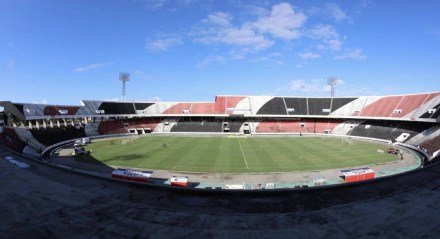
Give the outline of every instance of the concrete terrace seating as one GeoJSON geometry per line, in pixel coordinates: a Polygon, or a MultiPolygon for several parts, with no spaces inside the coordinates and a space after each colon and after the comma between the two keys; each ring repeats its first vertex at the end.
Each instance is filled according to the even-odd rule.
{"type": "Polygon", "coordinates": [[[117,102],[102,102],[102,104],[100,105],[98,110],[102,110],[106,113],[104,114],[111,114],[109,115],[115,114],[113,115],[124,114],[135,114],[136,112],[135,108],[133,103],[117,102]]]}
{"type": "Polygon", "coordinates": [[[4,130],[0,135],[0,146],[4,147],[16,152],[22,153],[22,152],[26,145],[26,143],[21,140],[17,134],[16,134],[14,129],[6,128],[4,128],[4,130]]]}
{"type": "Polygon", "coordinates": [[[440,135],[438,136],[426,141],[419,145],[421,149],[426,149],[431,156],[434,152],[440,150],[440,135]]]}
{"type": "Polygon", "coordinates": [[[284,98],[288,112],[289,115],[306,115],[308,114],[307,103],[307,99],[305,98],[284,98]],[[289,110],[290,108],[290,112],[289,110]]]}
{"type": "Polygon", "coordinates": [[[214,108],[214,103],[193,103],[191,104],[190,113],[193,114],[215,114],[220,112],[216,112],[214,108]]]}
{"type": "Polygon", "coordinates": [[[331,102],[331,98],[309,98],[307,99],[308,105],[308,109],[309,115],[328,115],[330,114],[331,102]],[[329,110],[327,112],[323,111],[325,110],[329,110]]]}
{"type": "Polygon", "coordinates": [[[191,108],[191,104],[193,103],[177,103],[163,112],[163,114],[181,114],[185,111],[189,111],[191,108]]]}
{"type": "Polygon", "coordinates": [[[287,113],[286,106],[283,98],[279,97],[274,97],[274,98],[265,103],[259,110],[257,113],[259,115],[286,115],[287,113]]]}
{"type": "Polygon", "coordinates": [[[240,132],[240,129],[243,124],[243,122],[238,122],[230,121],[228,122],[230,131],[228,132],[240,132]]]}
{"type": "Polygon", "coordinates": [[[411,135],[405,140],[407,140],[411,138],[429,128],[433,126],[428,123],[406,122],[384,121],[376,121],[372,120],[370,121],[366,121],[356,126],[348,135],[367,137],[377,138],[389,140],[393,140],[393,141],[403,133],[407,133],[411,135]]]}
{"type": "Polygon", "coordinates": [[[73,126],[69,126],[67,127],[63,126],[59,128],[57,127],[53,128],[39,129],[32,129],[30,130],[35,139],[39,141],[42,145],[48,146],[64,141],[73,139],[78,138],[86,137],[85,132],[83,127],[78,128],[73,126]]]}
{"type": "Polygon", "coordinates": [[[125,120],[124,122],[124,126],[125,124],[126,128],[143,128],[143,129],[147,128],[151,129],[151,133],[161,121],[161,119],[159,118],[139,118],[137,119],[133,119],[125,120]]]}
{"type": "Polygon", "coordinates": [[[171,132],[222,132],[223,130],[223,126],[221,121],[179,121],[172,127],[171,132]]]}
{"type": "Polygon", "coordinates": [[[100,135],[113,134],[121,134],[128,133],[128,131],[123,121],[121,120],[112,120],[108,121],[104,121],[100,123],[98,127],[98,131],[100,135]]]}
{"type": "Polygon", "coordinates": [[[309,119],[301,119],[299,120],[282,120],[276,121],[278,120],[269,120],[261,121],[258,125],[256,129],[258,133],[330,133],[338,125],[343,122],[339,120],[331,120],[309,119]]]}

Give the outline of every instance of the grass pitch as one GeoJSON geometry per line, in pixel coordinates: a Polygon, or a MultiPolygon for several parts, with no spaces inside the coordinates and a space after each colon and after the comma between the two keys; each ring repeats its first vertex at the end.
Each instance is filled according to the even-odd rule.
{"type": "Polygon", "coordinates": [[[171,136],[153,136],[134,139],[122,139],[99,141],[85,147],[92,152],[90,156],[78,156],[77,160],[93,163],[101,163],[109,165],[146,169],[155,169],[175,171],[239,173],[276,172],[303,171],[350,167],[365,165],[371,165],[398,160],[397,156],[386,153],[389,146],[375,142],[356,140],[355,146],[342,142],[341,138],[325,137],[194,137],[171,136]],[[385,153],[378,152],[379,149],[385,153]]]}

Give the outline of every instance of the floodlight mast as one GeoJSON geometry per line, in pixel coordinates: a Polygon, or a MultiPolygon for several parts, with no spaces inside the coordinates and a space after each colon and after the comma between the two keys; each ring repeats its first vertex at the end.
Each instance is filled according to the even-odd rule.
{"type": "Polygon", "coordinates": [[[130,75],[129,73],[125,73],[121,72],[119,78],[120,81],[122,81],[122,99],[123,103],[125,101],[126,91],[126,81],[127,83],[130,79],[130,75]]]}
{"type": "Polygon", "coordinates": [[[332,99],[335,95],[335,92],[336,86],[338,82],[338,78],[336,77],[328,77],[327,80],[327,85],[331,86],[330,87],[330,92],[332,99]]]}

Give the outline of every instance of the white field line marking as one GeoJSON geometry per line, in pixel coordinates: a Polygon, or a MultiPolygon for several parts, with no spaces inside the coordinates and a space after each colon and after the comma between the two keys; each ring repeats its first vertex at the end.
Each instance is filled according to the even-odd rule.
{"type": "Polygon", "coordinates": [[[241,150],[244,161],[246,165],[246,168],[249,169],[248,166],[246,158],[240,142],[239,138],[237,138],[238,140],[239,145],[241,150]]]}

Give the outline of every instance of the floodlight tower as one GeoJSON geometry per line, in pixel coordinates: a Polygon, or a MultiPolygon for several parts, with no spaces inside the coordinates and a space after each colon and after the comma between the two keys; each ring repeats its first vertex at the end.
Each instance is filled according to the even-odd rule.
{"type": "Polygon", "coordinates": [[[120,81],[122,81],[122,101],[125,101],[126,89],[126,81],[127,83],[130,79],[130,75],[129,73],[125,73],[121,72],[119,78],[120,81]]]}
{"type": "Polygon", "coordinates": [[[331,86],[330,87],[330,91],[331,97],[334,97],[335,96],[335,92],[336,86],[338,82],[338,78],[336,77],[328,77],[327,80],[327,85],[331,86]]]}

